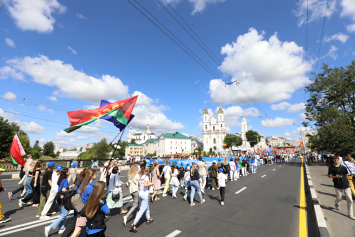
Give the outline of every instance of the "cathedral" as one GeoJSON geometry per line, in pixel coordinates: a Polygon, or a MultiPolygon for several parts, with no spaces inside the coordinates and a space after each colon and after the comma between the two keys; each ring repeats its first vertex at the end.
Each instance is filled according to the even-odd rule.
{"type": "Polygon", "coordinates": [[[148,123],[148,126],[145,131],[146,132],[140,132],[138,129],[138,127],[136,131],[131,130],[133,129],[132,128],[131,126],[129,131],[128,138],[128,143],[131,143],[132,139],[135,139],[135,142],[138,144],[142,144],[148,140],[151,139],[155,139],[156,137],[156,136],[151,130],[148,123]]]}
{"type": "Polygon", "coordinates": [[[209,152],[209,151],[211,147],[213,152],[220,153],[224,151],[223,144],[224,137],[226,136],[226,132],[224,116],[222,109],[220,105],[217,115],[217,119],[214,115],[210,118],[210,117],[205,104],[205,109],[203,113],[203,147],[205,152],[209,152]]]}

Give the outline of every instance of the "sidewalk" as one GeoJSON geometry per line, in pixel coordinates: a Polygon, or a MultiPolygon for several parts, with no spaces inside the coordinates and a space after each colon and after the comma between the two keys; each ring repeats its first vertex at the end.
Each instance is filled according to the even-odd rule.
{"type": "Polygon", "coordinates": [[[355,220],[351,220],[347,215],[347,203],[345,198],[343,195],[343,201],[340,202],[340,209],[339,211],[335,209],[335,192],[332,179],[328,178],[328,167],[320,162],[316,162],[309,164],[308,168],[314,188],[316,192],[326,223],[328,229],[331,237],[339,236],[346,237],[355,237],[355,220]]]}

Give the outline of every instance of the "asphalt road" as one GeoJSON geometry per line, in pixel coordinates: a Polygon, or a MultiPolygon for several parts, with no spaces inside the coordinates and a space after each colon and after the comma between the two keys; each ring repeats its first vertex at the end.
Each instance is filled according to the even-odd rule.
{"type": "MultiPolygon", "coordinates": [[[[199,204],[199,195],[195,194],[196,205],[192,207],[182,199],[185,189],[179,189],[177,194],[178,198],[164,197],[160,196],[161,200],[150,204],[151,216],[155,219],[151,225],[145,225],[145,216],[138,225],[138,232],[134,234],[129,231],[129,227],[122,225],[122,217],[117,209],[113,209],[106,223],[107,227],[106,236],[110,237],[117,236],[169,236],[215,236],[247,236],[294,237],[299,236],[298,230],[299,228],[300,172],[301,161],[294,160],[288,163],[269,165],[259,165],[257,173],[251,174],[236,181],[227,183],[225,199],[225,205],[221,207],[219,199],[219,190],[207,190],[204,197],[207,201],[203,204],[199,204]]],[[[52,223],[54,219],[42,221],[35,217],[38,208],[28,207],[19,208],[17,200],[10,201],[7,197],[7,192],[2,192],[0,196],[2,204],[2,212],[12,217],[12,221],[0,225],[0,236],[9,235],[16,237],[26,235],[26,237],[44,236],[44,227],[52,223]]],[[[8,191],[17,188],[18,180],[3,180],[3,185],[8,191]]],[[[124,188],[123,195],[128,197],[123,209],[129,209],[132,205],[129,199],[128,188],[124,188]]],[[[121,179],[125,183],[127,171],[121,173],[121,179]]],[[[57,231],[52,230],[50,236],[59,236],[57,231]]],[[[128,219],[130,225],[134,218],[135,214],[128,219]]],[[[316,228],[312,224],[309,228],[316,228]]],[[[81,237],[86,235],[82,232],[81,237]]]]}

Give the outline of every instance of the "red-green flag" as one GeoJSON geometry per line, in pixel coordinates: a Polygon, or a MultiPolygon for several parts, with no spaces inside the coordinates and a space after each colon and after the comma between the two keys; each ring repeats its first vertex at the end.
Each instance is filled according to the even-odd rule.
{"type": "Polygon", "coordinates": [[[11,146],[10,151],[12,158],[14,164],[21,164],[24,168],[25,163],[23,160],[21,156],[22,156],[26,155],[21,143],[17,135],[15,135],[11,146]]]}
{"type": "Polygon", "coordinates": [[[108,104],[104,106],[94,109],[86,110],[82,110],[72,111],[68,112],[68,116],[71,123],[69,128],[63,129],[68,133],[74,131],[85,125],[87,125],[105,116],[111,116],[115,118],[119,122],[125,125],[127,125],[129,119],[135,105],[138,95],[121,101],[108,104]]]}

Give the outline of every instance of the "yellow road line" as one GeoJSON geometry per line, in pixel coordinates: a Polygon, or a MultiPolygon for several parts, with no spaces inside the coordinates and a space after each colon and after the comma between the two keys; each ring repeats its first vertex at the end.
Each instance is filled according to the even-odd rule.
{"type": "Polygon", "coordinates": [[[301,174],[300,193],[300,205],[299,224],[299,237],[307,237],[307,225],[306,216],[305,195],[304,180],[303,163],[304,161],[302,157],[301,174]]]}

